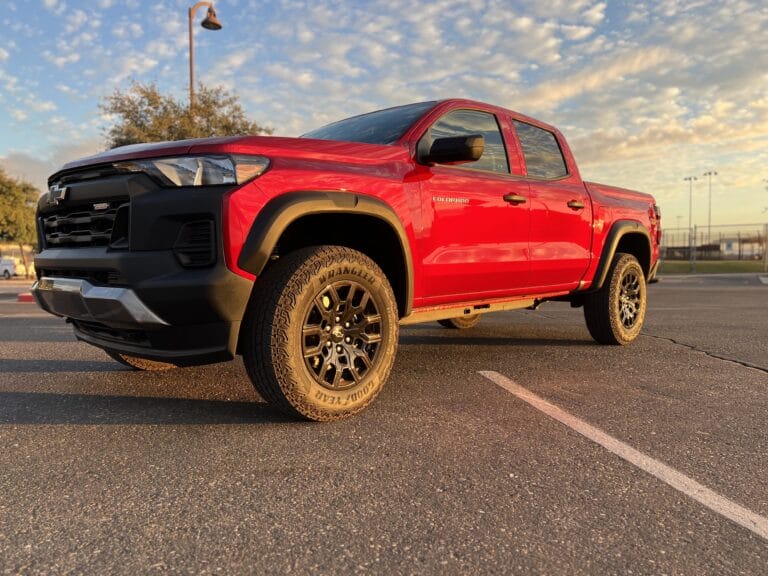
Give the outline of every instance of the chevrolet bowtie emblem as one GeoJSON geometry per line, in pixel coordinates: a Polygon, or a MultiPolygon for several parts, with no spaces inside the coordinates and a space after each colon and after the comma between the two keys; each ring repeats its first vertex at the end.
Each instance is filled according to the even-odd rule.
{"type": "Polygon", "coordinates": [[[49,202],[57,205],[66,199],[68,188],[65,186],[59,186],[57,183],[49,187],[49,202]]]}

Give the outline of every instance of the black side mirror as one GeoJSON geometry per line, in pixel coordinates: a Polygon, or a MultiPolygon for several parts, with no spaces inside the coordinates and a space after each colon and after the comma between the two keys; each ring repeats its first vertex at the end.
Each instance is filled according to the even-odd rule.
{"type": "Polygon", "coordinates": [[[462,136],[448,137],[435,139],[431,146],[429,152],[422,159],[423,162],[439,163],[468,162],[479,160],[484,152],[484,137],[481,135],[462,136]]]}

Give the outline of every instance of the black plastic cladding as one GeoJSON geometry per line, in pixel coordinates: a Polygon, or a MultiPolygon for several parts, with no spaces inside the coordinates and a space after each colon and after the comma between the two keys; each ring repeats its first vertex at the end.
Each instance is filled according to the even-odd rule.
{"type": "MultiPolygon", "coordinates": [[[[36,259],[37,269],[50,276],[81,277],[93,282],[129,286],[144,303],[171,326],[146,330],[146,341],[141,343],[117,337],[119,330],[109,339],[107,326],[100,333],[92,327],[83,326],[75,332],[80,338],[98,346],[158,359],[171,359],[182,364],[230,359],[234,354],[239,327],[253,283],[229,271],[224,264],[222,237],[215,232],[221,229],[222,196],[235,186],[163,188],[144,174],[111,174],[80,181],[70,174],[66,178],[67,196],[59,205],[51,204],[44,195],[39,204],[38,229],[42,218],[68,210],[67,206],[104,202],[111,198],[128,198],[130,215],[128,235],[130,240],[114,247],[100,246],[44,247],[36,259]],[[206,267],[184,268],[174,247],[190,248],[176,243],[185,244],[184,225],[207,221],[213,248],[193,262],[206,267]]],[[[99,172],[90,169],[89,175],[99,172]]]]}

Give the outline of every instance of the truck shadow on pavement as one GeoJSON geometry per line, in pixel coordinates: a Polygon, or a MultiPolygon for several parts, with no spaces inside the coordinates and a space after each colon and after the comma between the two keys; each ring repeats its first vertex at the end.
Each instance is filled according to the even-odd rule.
{"type": "Polygon", "coordinates": [[[247,402],[169,398],[161,397],[140,397],[103,395],[14,392],[0,392],[0,424],[25,425],[56,424],[63,425],[186,425],[227,424],[282,424],[299,422],[281,414],[262,402],[247,402]]]}

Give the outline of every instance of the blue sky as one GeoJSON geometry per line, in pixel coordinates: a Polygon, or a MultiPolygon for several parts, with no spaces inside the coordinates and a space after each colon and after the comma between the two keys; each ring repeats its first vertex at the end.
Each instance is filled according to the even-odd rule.
{"type": "MultiPolygon", "coordinates": [[[[195,29],[196,78],[210,85],[222,85],[238,95],[252,120],[274,127],[276,135],[294,135],[342,117],[382,107],[429,99],[464,97],[487,101],[520,111],[557,125],[570,141],[585,178],[650,192],[658,197],[668,226],[688,223],[688,185],[682,178],[695,174],[693,223],[706,225],[708,189],[703,173],[715,169],[719,174],[713,181],[713,224],[768,221],[768,91],[768,4],[763,0],[692,1],[496,0],[376,0],[372,1],[220,0],[215,5],[224,28],[213,33],[198,26],[206,10],[199,9],[195,29]]],[[[111,120],[97,109],[103,97],[136,81],[157,83],[163,91],[186,99],[188,76],[187,10],[193,0],[5,0],[0,20],[0,166],[43,187],[47,175],[67,160],[104,149],[103,132],[111,120]]]]}

